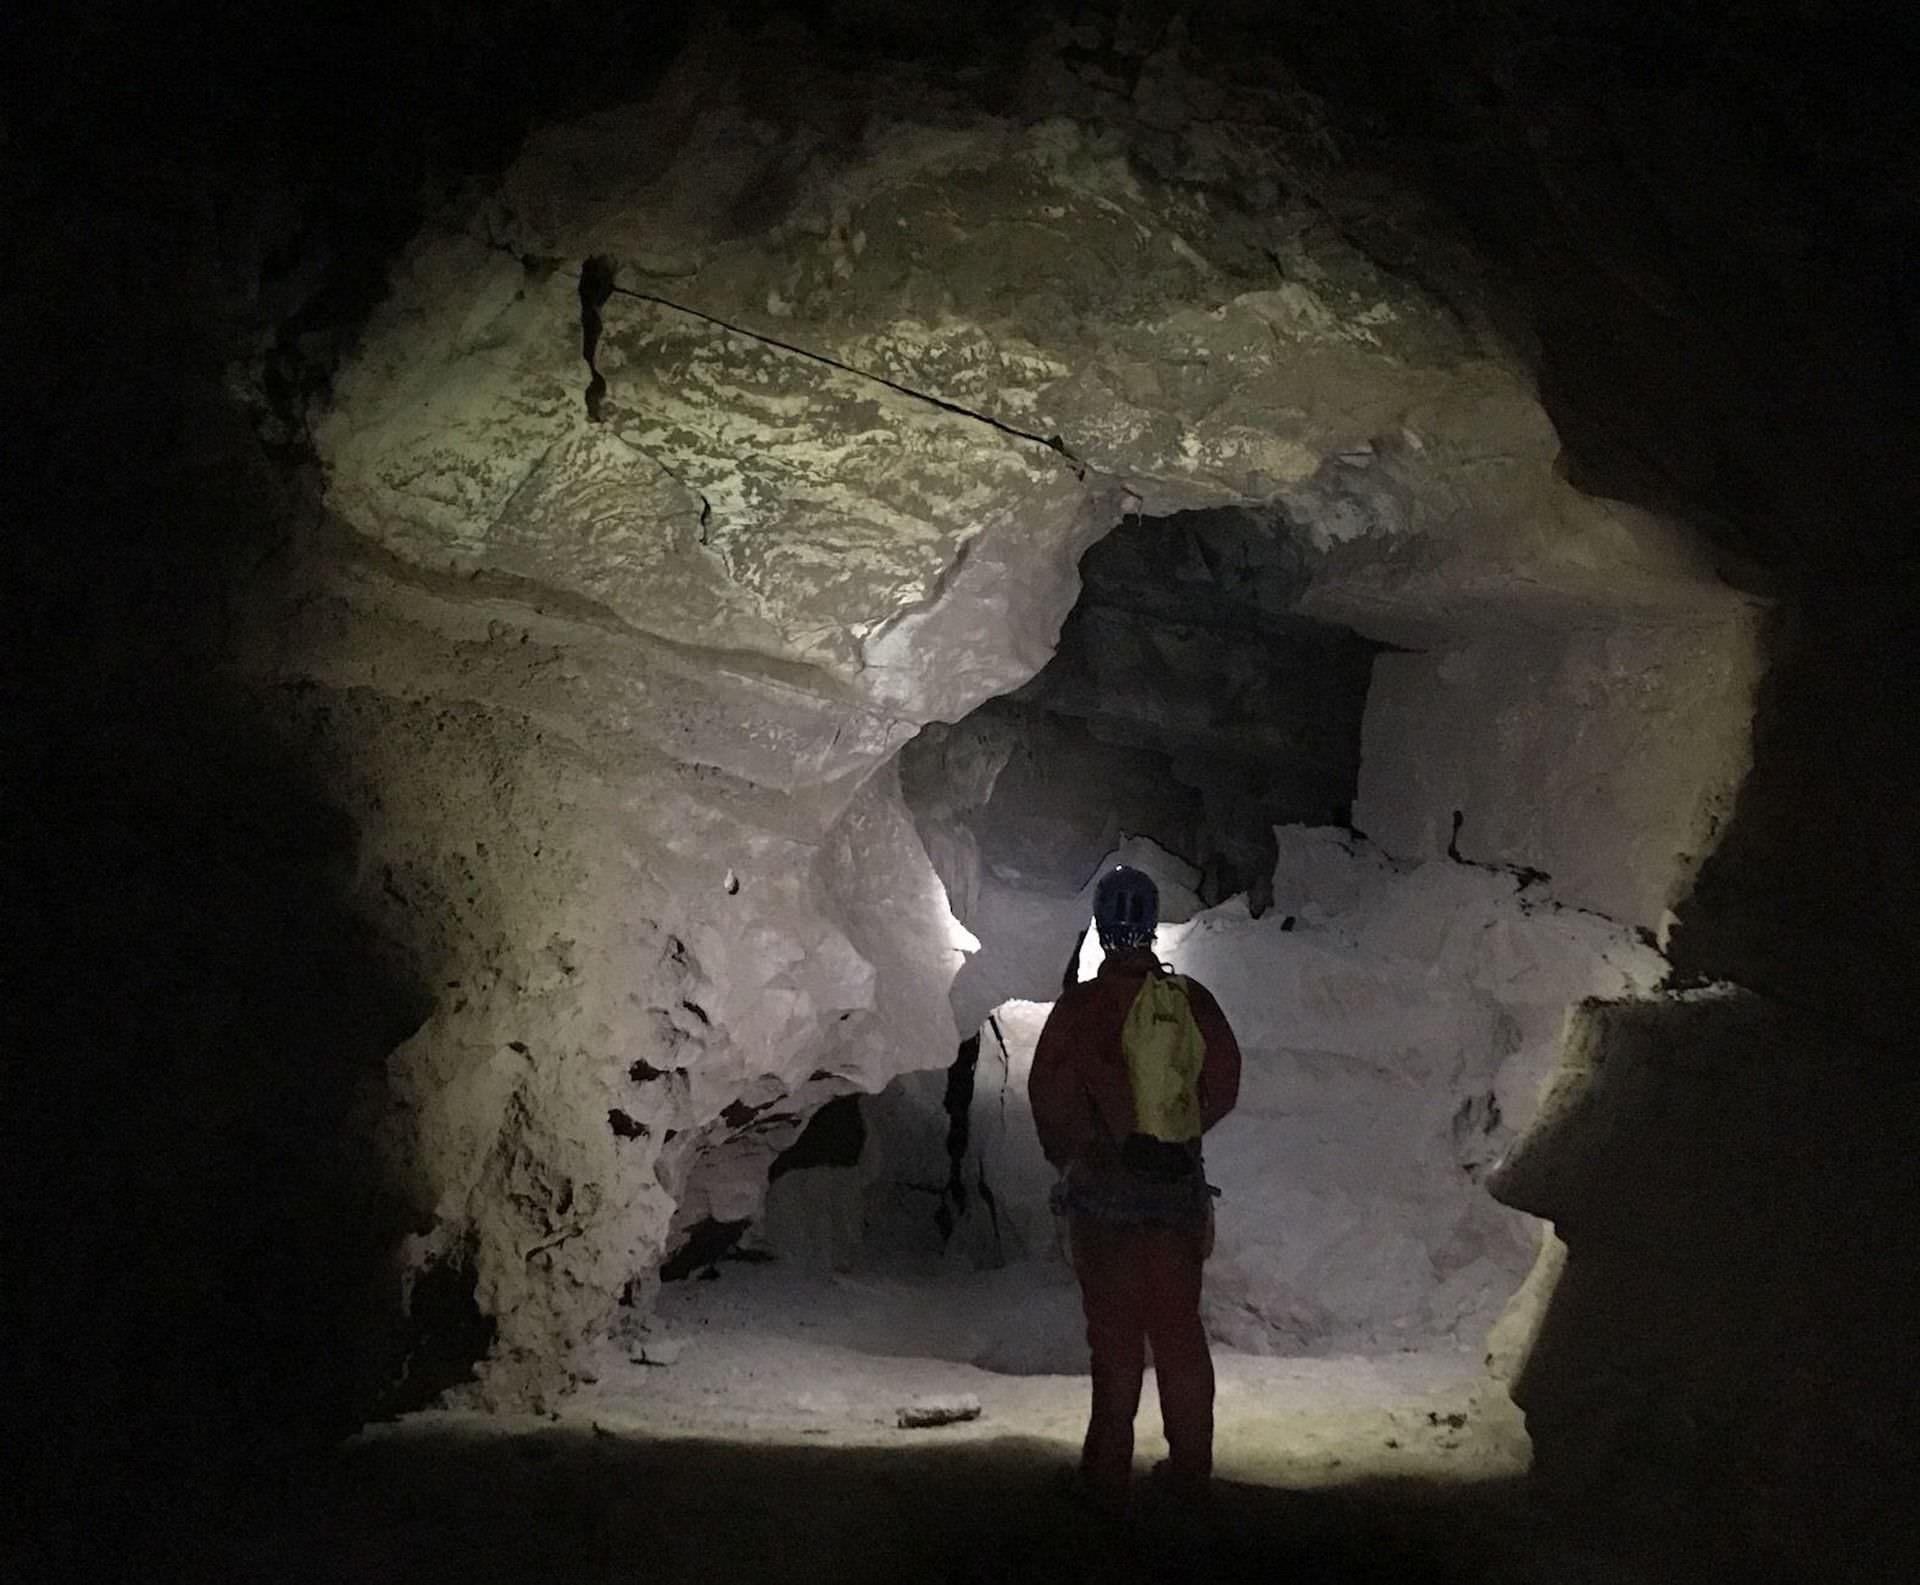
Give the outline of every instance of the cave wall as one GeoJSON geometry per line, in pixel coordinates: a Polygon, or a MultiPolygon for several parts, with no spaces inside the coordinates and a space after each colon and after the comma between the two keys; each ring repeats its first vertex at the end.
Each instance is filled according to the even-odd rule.
{"type": "Polygon", "coordinates": [[[354,821],[330,799],[313,757],[270,731],[278,707],[232,671],[233,639],[251,603],[282,598],[310,495],[269,463],[225,382],[226,283],[211,239],[193,228],[186,183],[110,137],[45,154],[25,96],[9,100],[0,176],[10,221],[0,239],[0,431],[6,436],[0,611],[16,653],[0,681],[0,824],[6,905],[0,912],[0,1061],[4,1061],[4,1374],[11,1487],[0,1565],[22,1579],[196,1572],[195,1540],[220,1522],[224,1493],[357,1426],[385,1391],[400,1356],[385,1313],[368,1302],[405,1220],[357,1171],[359,1083],[430,1014],[432,993],[391,956],[353,904],[354,821]]]}
{"type": "Polygon", "coordinates": [[[1594,614],[1542,631],[1522,616],[1506,629],[1472,631],[1441,639],[1423,652],[1379,657],[1368,704],[1355,824],[1396,856],[1434,858],[1452,851],[1476,861],[1535,869],[1549,875],[1556,899],[1659,934],[1723,832],[1750,759],[1750,722],[1762,662],[1759,609],[1741,602],[1709,600],[1703,613],[1662,622],[1638,613],[1594,614]]]}
{"type": "Polygon", "coordinates": [[[846,1090],[878,1088],[904,1067],[942,1063],[956,1040],[945,996],[963,943],[883,765],[897,734],[891,722],[818,705],[781,680],[700,668],[428,580],[407,579],[347,548],[251,635],[250,670],[280,692],[277,733],[324,769],[328,802],[352,813],[348,895],[399,968],[432,991],[432,1016],[363,1081],[353,1121],[366,1153],[360,1176],[406,1211],[376,1311],[396,1315],[411,1354],[441,1346],[411,1301],[431,1272],[454,1272],[494,1331],[477,1391],[485,1402],[533,1401],[564,1376],[569,1349],[605,1329],[621,1300],[640,1301],[676,1230],[702,1218],[743,1219],[756,1209],[768,1163],[815,1105],[846,1090]],[[813,771],[825,743],[838,744],[829,777],[813,771]],[[887,931],[873,929],[876,892],[891,909],[887,931]],[[692,739],[703,749],[692,763],[670,751],[692,739]]]}
{"type": "MultiPolygon", "coordinates": [[[[867,1020],[843,1011],[825,1065],[795,1083],[790,1061],[771,1061],[729,1107],[751,1110],[751,1138],[744,1149],[738,1136],[713,1142],[722,1146],[674,1186],[676,1230],[702,1220],[745,1225],[763,1217],[774,1164],[824,1099],[869,1095],[899,1081],[902,1067],[920,1072],[946,1062],[960,1039],[947,991],[967,952],[978,944],[954,916],[900,796],[891,764],[864,786],[854,805],[832,830],[815,863],[828,893],[831,916],[840,922],[879,1016],[867,1020]]],[[[833,1265],[844,1250],[845,1196],[836,1192],[821,1250],[833,1265]]]]}
{"type": "Polygon", "coordinates": [[[1541,1128],[1493,1185],[1500,1198],[1551,1219],[1567,1245],[1562,1279],[1530,1306],[1533,1345],[1518,1349],[1514,1393],[1527,1411],[1541,1493],[1597,1534],[1629,1535],[1653,1568],[1736,1565],[1756,1579],[1908,1579],[1919,1562],[1888,1452],[1920,1424],[1903,1359],[1915,1291],[1910,1265],[1888,1255],[1884,1232],[1914,1217],[1915,1112],[1907,1061],[1912,951],[1906,908],[1887,887],[1914,862],[1910,761],[1895,748],[1913,719],[1888,674],[1903,596],[1896,585],[1798,595],[1768,621],[1750,769],[1721,839],[1678,908],[1669,946],[1681,990],[1637,1004],[1584,1009],[1541,1128]]]}
{"type": "MultiPolygon", "coordinates": [[[[1537,1230],[1485,1197],[1479,1173],[1525,1130],[1573,1006],[1588,996],[1648,995],[1668,970],[1654,943],[1726,822],[1747,758],[1764,604],[1720,585],[1631,508],[1603,505],[1585,527],[1598,555],[1561,568],[1550,586],[1535,574],[1565,522],[1514,457],[1495,463],[1519,499],[1485,497],[1489,536],[1418,554],[1379,554],[1395,527],[1458,511],[1457,490],[1430,465],[1439,429],[1331,460],[1263,513],[1204,512],[1125,526],[1084,559],[1085,590],[1054,661],[1018,695],[1025,705],[1090,721],[1108,757],[1065,751],[997,704],[906,749],[917,819],[983,945],[955,982],[955,1006],[969,1030],[1002,998],[1050,1001],[1059,964],[1085,920],[1088,860],[1128,823],[1190,845],[1207,824],[1145,800],[1136,779],[1172,786],[1186,759],[1128,761],[1147,745],[1238,751],[1344,808],[1380,847],[1316,846],[1299,828],[1279,831],[1279,869],[1253,878],[1247,936],[1227,958],[1228,1012],[1259,1033],[1246,1105],[1219,1138],[1238,1197],[1223,1208],[1208,1309],[1216,1334],[1243,1347],[1332,1350],[1481,1340],[1537,1257],[1537,1230]],[[1484,961],[1462,953],[1447,921],[1499,944],[1484,961]],[[1386,652],[1323,619],[1337,612],[1388,644],[1386,652]]],[[[958,1185],[947,1190],[951,1098],[939,1076],[908,1076],[873,1104],[869,1253],[915,1250],[990,1265],[1050,1251],[1045,1182],[1021,1099],[1031,1016],[1010,1014],[1010,1052],[984,1037],[958,1185]]],[[[1187,919],[1201,875],[1180,874],[1168,919],[1187,919]]],[[[1175,929],[1162,942],[1179,964],[1193,939],[1175,929]]],[[[1522,458],[1539,437],[1525,428],[1510,437],[1522,458]]]]}
{"type": "Polygon", "coordinates": [[[1748,1560],[1756,1578],[1903,1579],[1912,1574],[1913,1540],[1888,1524],[1906,1505],[1900,1448],[1920,1429],[1905,1391],[1915,1281],[1900,1238],[1915,1213],[1916,1093],[1912,1074],[1819,1018],[1789,1011],[1749,992],[1723,988],[1583,1009],[1539,1125],[1500,1169],[1496,1190],[1505,1201],[1551,1218],[1571,1253],[1526,1354],[1514,1388],[1535,1441],[1535,1479],[1560,1504],[1666,1565],[1729,1556],[1748,1560]]]}
{"type": "Polygon", "coordinates": [[[1060,797],[1092,787],[1119,821],[1102,846],[1124,832],[1149,835],[1203,867],[1209,902],[1264,882],[1274,865],[1270,829],[1278,824],[1348,823],[1360,753],[1359,726],[1377,647],[1346,628],[1305,618],[1296,609],[1326,558],[1326,541],[1338,518],[1308,486],[1276,504],[1125,518],[1082,557],[1082,592],[1049,664],[1013,697],[1022,705],[1081,728],[1112,760],[1106,776],[1062,768],[1060,797]],[[1164,798],[1187,794],[1183,819],[1137,807],[1156,790],[1164,798]],[[1125,763],[1125,750],[1162,761],[1125,763]]]}
{"type": "MultiPolygon", "coordinates": [[[[1496,868],[1446,860],[1398,862],[1342,829],[1281,828],[1271,910],[1256,920],[1240,899],[1161,930],[1161,957],[1210,986],[1236,1029],[1246,1061],[1240,1106],[1207,1140],[1209,1179],[1223,1190],[1204,1300],[1209,1329],[1221,1342],[1257,1353],[1343,1353],[1441,1346],[1476,1350],[1540,1255],[1539,1225],[1493,1201],[1484,1175],[1529,1128],[1573,1010],[1586,999],[1645,996],[1664,978],[1666,961],[1624,924],[1554,902],[1550,888],[1496,868]]],[[[1003,1006],[980,1044],[960,1175],[965,1201],[941,1201],[951,1143],[942,1075],[908,1075],[868,1105],[868,1261],[904,1255],[989,1267],[1058,1253],[1047,1196],[1055,1175],[1039,1154],[1024,1085],[1047,1004],[1025,1000],[1003,1006]],[[951,1220],[944,1234],[934,1223],[943,1202],[951,1220]]]]}
{"type": "MultiPolygon", "coordinates": [[[[109,1186],[8,1235],[9,1261],[43,1303],[19,1368],[66,1356],[120,1362],[89,1379],[103,1413],[192,1432],[168,1451],[241,1449],[226,1433],[263,1415],[330,1425],[346,1398],[307,1369],[344,1285],[316,1282],[309,1306],[258,1273],[326,1273],[363,1252],[365,1229],[329,1212],[290,1246],[270,1200],[250,1201],[250,1235],[223,1217],[231,1189],[285,1174],[289,1138],[334,1169],[328,1101],[306,1133],[214,1129],[217,1117],[278,1114],[285,1074],[332,1097],[416,1022],[415,992],[383,980],[397,943],[370,940],[346,900],[359,811],[327,807],[309,767],[275,752],[246,688],[217,676],[228,623],[256,601],[278,617],[285,559],[344,559],[301,538],[312,503],[260,475],[232,412],[221,359],[265,353],[251,386],[279,462],[297,467],[306,395],[320,392],[421,210],[509,153],[546,83],[634,95],[672,58],[686,18],[677,8],[491,6],[483,29],[463,6],[344,18],[324,3],[202,32],[134,8],[52,53],[19,29],[0,176],[22,222],[7,229],[6,401],[19,534],[9,536],[11,633],[37,664],[9,671],[11,826],[22,861],[7,962],[36,993],[8,1006],[10,1052],[36,1080],[9,1117],[32,1148],[9,1161],[36,1188],[96,1159],[109,1186]],[[85,1301],[110,1284],[157,1300],[170,1356],[85,1301]],[[245,1335],[263,1392],[206,1365],[245,1335]],[[211,1043],[200,984],[243,1014],[211,1043]],[[167,968],[120,981],[99,966],[145,963],[160,941],[167,968]],[[202,1279],[183,1283],[173,1251],[205,1251],[202,1279]],[[147,1219],[130,1225],[118,1208],[145,1188],[147,1219]],[[186,1085],[155,1048],[192,1058],[186,1085]]],[[[1083,8],[1082,29],[1011,26],[995,8],[824,6],[815,17],[844,46],[868,29],[904,58],[923,42],[984,44],[991,114],[1051,107],[1091,119],[1134,104],[1153,169],[1190,167],[1270,214],[1296,323],[1329,317],[1306,264],[1420,277],[1470,312],[1485,290],[1547,398],[1577,482],[1706,523],[1730,572],[1785,596],[1749,788],[1674,940],[1691,973],[1739,973],[1813,1017],[1902,1046],[1911,1023],[1913,790],[1897,750],[1915,719],[1899,656],[1911,650],[1914,404],[1895,398],[1913,346],[1905,107],[1911,58],[1868,9],[1639,7],[1629,25],[1548,5],[1265,7],[1250,1],[1189,12],[1177,37],[1158,8],[1083,8]],[[1435,208],[1464,220],[1477,256],[1468,257],[1435,208]]],[[[1154,354],[1080,361],[1110,393],[1166,386],[1169,411],[1194,411],[1234,385],[1186,359],[1163,369],[1154,354]]],[[[851,136],[869,94],[806,89],[767,119],[816,147],[851,136]]],[[[1627,1435],[1596,1443],[1589,1490],[1672,1448],[1627,1435]]],[[[1739,1333],[1729,1308],[1653,1372],[1672,1382],[1739,1333]]],[[[1805,1407],[1820,1429],[1876,1412],[1863,1385],[1805,1407]]],[[[1212,306],[1180,324],[1183,354],[1246,321],[1212,306]]],[[[1870,1140],[1899,1121],[1863,1090],[1841,1126],[1870,1140]]],[[[755,70],[781,84],[799,46],[786,34],[755,70]]],[[[47,1469],[82,1467],[88,1450],[66,1433],[47,1469]]],[[[679,113],[732,93],[696,81],[679,113]]],[[[760,192],[782,193],[788,173],[770,156],[760,192]]],[[[1773,1494],[1758,1486],[1727,1499],[1757,1513],[1773,1494]]],[[[1832,1262],[1832,1287],[1878,1279],[1832,1262]]],[[[1598,1358],[1611,1314],[1589,1303],[1598,1358]]]]}
{"type": "Polygon", "coordinates": [[[1690,978],[1733,980],[1791,1008],[1820,1013],[1873,1045],[1899,1047],[1912,1031],[1912,1010],[1899,992],[1920,954],[1920,931],[1910,902],[1920,878],[1920,843],[1911,814],[1919,805],[1920,699],[1905,658],[1918,635],[1912,587],[1896,577],[1871,583],[1838,576],[1825,586],[1798,594],[1768,625],[1764,637],[1769,667],[1755,702],[1753,769],[1741,784],[1723,838],[1678,911],[1673,946],[1676,961],[1690,978]]]}
{"type": "MultiPolygon", "coordinates": [[[[1692,889],[1674,900],[1670,949],[1683,984],[1731,979],[1755,1000],[1595,1014],[1599,1062],[1617,1039],[1623,1064],[1660,1067],[1576,1157],[1637,1209],[1635,1230],[1568,1219],[1564,1276],[1543,1318],[1556,1343],[1521,1374],[1544,1489],[1613,1546],[1635,1544],[1663,1574],[1699,1567],[1761,1579],[1912,1577],[1914,1536],[1901,1499],[1881,1500],[1888,1424],[1913,1424],[1913,1374],[1884,1363],[1909,1307],[1880,1253],[1852,1235],[1863,1217],[1905,1216],[1907,1185],[1873,1179],[1873,1164],[1910,1153],[1910,1103],[1894,1096],[1911,1040],[1916,953],[1904,879],[1914,873],[1913,688],[1902,672],[1915,603],[1915,405],[1902,394],[1916,336],[1904,261],[1912,252],[1913,142],[1904,132],[1913,51],[1875,7],[1786,7],[1759,15],[1681,6],[1577,17],[1549,5],[1417,9],[1370,1],[1288,33],[1292,66],[1370,148],[1466,222],[1537,340],[1541,390],[1582,487],[1686,516],[1706,527],[1727,577],[1778,601],[1763,629],[1750,769],[1692,889]],[[1777,1185],[1801,1185],[1833,1222],[1783,1207],[1777,1185]],[[1825,1174],[1863,1189],[1844,1209],[1825,1199],[1825,1174]],[[1824,1305],[1844,1315],[1845,1342],[1827,1354],[1824,1305]],[[1671,1162],[1646,1162],[1635,1133],[1668,1142],[1671,1162]],[[1728,1211],[1727,1186],[1748,1185],[1753,1215],[1728,1211]],[[1762,1093],[1745,1110],[1746,1060],[1762,1093]]],[[[1590,1196],[1571,1178],[1529,1203],[1556,1220],[1590,1196]]]]}
{"type": "Polygon", "coordinates": [[[1030,109],[983,103],[981,84],[901,64],[858,69],[771,35],[752,45],[716,32],[678,58],[652,97],[539,132],[504,175],[443,209],[411,241],[382,301],[309,416],[325,489],[326,533],[296,599],[264,612],[246,664],[275,685],[355,696],[366,776],[342,779],[349,817],[367,827],[361,891],[409,962],[441,950],[441,900],[473,910],[436,985],[543,986],[548,943],[563,942],[565,994],[523,1003],[511,1036],[486,1008],[443,1006],[388,1064],[389,1104],[433,1116],[438,1092],[473,1093],[472,1130],[378,1125],[425,1223],[400,1253],[401,1270],[468,1250],[501,1339],[482,1387],[497,1402],[536,1392],[576,1343],[646,1296],[651,1258],[698,1221],[738,1222],[758,1195],[760,1169],[822,1100],[948,1061],[955,1037],[937,1003],[964,946],[910,841],[862,839],[850,870],[828,855],[904,816],[881,766],[914,731],[1025,681],[1051,654],[1085,548],[1123,515],[1256,501],[1298,512],[1344,584],[1403,596],[1464,565],[1474,577],[1613,588],[1701,574],[1673,524],[1625,519],[1566,486],[1527,378],[1470,305],[1388,273],[1288,202],[1267,214],[1223,195],[1277,176],[1312,144],[1287,98],[1234,90],[1267,132],[1249,140],[1168,130],[1047,68],[1017,87],[1030,109]],[[546,806],[405,804],[417,833],[380,817],[383,779],[432,785],[444,765],[423,729],[450,709],[470,724],[459,779],[499,758],[551,795],[546,806]],[[464,893],[472,850],[552,830],[552,873],[464,893]],[[432,876],[412,914],[382,901],[381,878],[412,863],[432,876]]]}

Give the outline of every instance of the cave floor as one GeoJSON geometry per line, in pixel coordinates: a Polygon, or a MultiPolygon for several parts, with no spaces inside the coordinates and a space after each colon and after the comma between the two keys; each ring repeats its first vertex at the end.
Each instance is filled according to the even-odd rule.
{"type": "MultiPolygon", "coordinates": [[[[791,1276],[777,1267],[726,1265],[718,1281],[675,1284],[665,1289],[645,1335],[591,1362],[594,1379],[558,1407],[563,1417],[618,1434],[723,1437],[830,1446],[951,1447],[1018,1435],[1072,1456],[1084,1428],[1088,1392],[1077,1287],[1065,1268],[1036,1263],[995,1272],[791,1276]],[[979,1419],[926,1431],[901,1431],[898,1410],[919,1397],[977,1399],[979,1419]]],[[[1216,1455],[1221,1475],[1268,1485],[1306,1486],[1362,1478],[1498,1481],[1524,1475],[1529,1451],[1521,1416],[1501,1389],[1486,1380],[1476,1353],[1435,1348],[1370,1357],[1257,1357],[1217,1348],[1216,1455]]],[[[1165,1452],[1150,1374],[1139,1420],[1139,1457],[1144,1465],[1165,1452]]]]}
{"type": "MultiPolygon", "coordinates": [[[[1165,1512],[1149,1502],[1125,1525],[1083,1512],[1059,1489],[1077,1448],[1088,1387],[1084,1375],[1050,1373],[1062,1324],[1075,1325],[1071,1279],[1026,1273],[980,1278],[795,1277],[774,1268],[727,1267],[718,1281],[669,1287],[646,1333],[590,1363],[579,1389],[536,1416],[439,1409],[366,1429],[297,1494],[235,1542],[236,1573],[261,1580],[796,1581],[1238,1580],[1482,1582],[1516,1585],[1632,1579],[1555,1535],[1530,1508],[1523,1479],[1527,1444],[1517,1411],[1459,1352],[1406,1353],[1382,1358],[1276,1359],[1219,1352],[1218,1503],[1210,1516],[1165,1512]],[[936,1430],[899,1430],[897,1408],[914,1397],[961,1393],[980,1400],[981,1418],[936,1430]]],[[[1162,1451],[1150,1380],[1138,1447],[1142,1465],[1162,1451]]]]}

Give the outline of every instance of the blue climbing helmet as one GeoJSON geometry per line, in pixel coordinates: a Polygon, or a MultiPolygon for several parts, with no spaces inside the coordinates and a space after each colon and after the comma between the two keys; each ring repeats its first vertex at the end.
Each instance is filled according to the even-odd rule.
{"type": "Polygon", "coordinates": [[[1102,876],[1095,890],[1093,902],[1093,918],[1099,941],[1106,951],[1146,946],[1152,942],[1158,924],[1158,896],[1156,884],[1147,874],[1130,866],[1116,865],[1102,876]]]}

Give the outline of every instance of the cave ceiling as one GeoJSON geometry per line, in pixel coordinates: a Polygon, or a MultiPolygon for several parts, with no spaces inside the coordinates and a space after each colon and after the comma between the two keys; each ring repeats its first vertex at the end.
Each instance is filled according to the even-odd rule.
{"type": "MultiPolygon", "coordinates": [[[[1147,156],[1187,143],[1275,145],[1274,106],[1289,110],[1283,169],[1214,168],[1214,197],[1336,235],[1381,269],[1457,299],[1463,279],[1535,372],[1579,483],[1700,521],[1751,579],[1911,559],[1917,409],[1906,388],[1918,325],[1905,271],[1916,233],[1916,141],[1909,135],[1912,52],[1877,6],[1791,4],[1750,11],[1621,3],[1569,11],[1541,0],[1432,7],[1377,0],[1337,5],[1106,3],[1067,8],[859,3],[626,6],[598,0],[559,16],[543,4],[495,4],[480,27],[464,7],[417,3],[376,24],[323,3],[207,30],[175,28],[135,8],[79,41],[58,27],[20,38],[7,134],[9,189],[28,218],[110,191],[127,210],[151,209],[148,253],[196,235],[229,322],[260,339],[263,399],[287,432],[384,285],[388,262],[433,204],[510,161],[526,133],[650,95],[711,28],[772,47],[734,49],[742,91],[789,153],[787,165],[733,191],[719,170],[682,195],[750,231],[818,155],[845,148],[903,69],[918,74],[929,112],[954,93],[1008,119],[1121,111],[1135,118],[1147,156]],[[829,89],[808,61],[842,68],[829,89]]],[[[686,237],[627,238],[626,262],[681,267],[686,237]]],[[[630,163],[664,168],[675,140],[647,137],[630,163]]],[[[691,120],[713,88],[681,78],[677,114],[691,120]]],[[[562,233],[529,207],[524,240],[552,246],[562,233]]],[[[1255,261],[1216,243],[1204,257],[1230,273],[1255,261]]],[[[596,179],[577,139],[580,183],[596,179]]]]}
{"type": "MultiPolygon", "coordinates": [[[[4,150],[19,247],[66,247],[65,229],[109,200],[141,251],[252,343],[269,426],[298,444],[305,406],[386,286],[389,261],[433,207],[508,164],[529,132],[653,93],[688,44],[717,26],[776,47],[739,53],[741,72],[802,103],[790,58],[829,55],[857,82],[907,66],[1005,116],[1131,107],[1163,143],[1182,127],[1225,139],[1268,130],[1246,97],[1287,100],[1298,125],[1291,195],[1262,180],[1235,193],[1256,211],[1302,195],[1316,218],[1390,273],[1452,287],[1462,240],[1498,323],[1533,368],[1579,483],[1701,522],[1743,577],[1847,576],[1864,563],[1910,565],[1917,413],[1907,385],[1917,327],[1906,267],[1917,229],[1910,47],[1881,6],[1795,4],[1753,9],[1618,3],[1570,11],[1542,0],[1423,7],[1382,0],[1335,6],[1238,0],[1197,9],[1146,0],[1082,5],[748,4],[494,4],[480,26],[465,7],[420,2],[379,20],[324,3],[186,29],[142,8],[105,4],[15,38],[4,150]]],[[[872,96],[847,92],[803,108],[795,147],[846,138],[872,96]]],[[[93,377],[44,360],[76,397],[93,377]]],[[[57,399],[21,418],[35,433],[64,408],[57,399]]],[[[21,331],[25,356],[58,322],[21,331]]]]}
{"type": "Polygon", "coordinates": [[[1126,98],[1074,51],[1075,31],[1036,42],[1015,104],[1004,82],[902,61],[847,61],[772,29],[700,35],[645,98],[537,131],[499,180],[443,210],[419,232],[311,426],[333,509],[367,548],[413,575],[477,579],[497,597],[604,636],[738,657],[757,677],[800,670],[855,704],[906,721],[950,719],[1037,671],[1071,599],[1077,557],[1120,517],[1253,502],[1294,510],[1319,554],[1294,604],[1391,641],[1502,608],[1510,593],[1656,605],[1713,573],[1674,524],[1571,488],[1524,358],[1460,235],[1437,220],[1396,270],[1337,211],[1391,218],[1420,200],[1339,168],[1313,110],[1287,84],[1224,68],[1171,31],[1143,59],[1126,98]]]}

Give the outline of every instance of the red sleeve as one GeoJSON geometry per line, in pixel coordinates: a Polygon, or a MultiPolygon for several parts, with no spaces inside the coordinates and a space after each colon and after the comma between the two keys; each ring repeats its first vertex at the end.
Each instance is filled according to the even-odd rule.
{"type": "Polygon", "coordinates": [[[1189,980],[1189,996],[1195,1019],[1205,1043],[1205,1053],[1200,1085],[1203,1132],[1211,1129],[1235,1107],[1241,1081],[1242,1060],[1237,1040],[1222,1010],[1213,995],[1202,985],[1189,980]]]}
{"type": "Polygon", "coordinates": [[[1062,1171],[1073,1161],[1087,1155],[1100,1134],[1086,1082],[1077,1067],[1082,1042],[1075,1027],[1083,1021],[1084,996],[1067,993],[1049,1015],[1037,1043],[1028,1081],[1028,1093],[1041,1146],[1049,1162],[1062,1171]]]}

